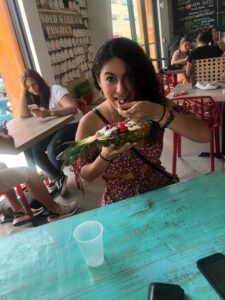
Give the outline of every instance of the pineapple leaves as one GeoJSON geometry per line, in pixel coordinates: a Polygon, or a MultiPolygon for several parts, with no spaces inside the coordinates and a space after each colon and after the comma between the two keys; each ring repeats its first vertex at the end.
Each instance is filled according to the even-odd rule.
{"type": "Polygon", "coordinates": [[[122,121],[112,124],[110,124],[101,129],[97,131],[95,135],[87,137],[87,138],[77,141],[66,143],[63,145],[68,145],[66,149],[60,153],[56,158],[63,161],[62,170],[66,166],[71,165],[78,157],[86,154],[93,145],[97,143],[101,146],[107,147],[111,144],[114,144],[120,146],[128,142],[134,142],[144,138],[148,135],[151,127],[151,122],[144,122],[138,124],[134,122],[129,120],[124,120],[126,121],[122,121]]]}
{"type": "Polygon", "coordinates": [[[96,136],[91,136],[79,141],[73,141],[68,143],[64,143],[68,145],[66,149],[59,154],[58,153],[57,160],[62,160],[63,162],[62,169],[66,166],[71,165],[73,162],[75,160],[80,156],[85,154],[97,140],[96,141],[96,136]]]}

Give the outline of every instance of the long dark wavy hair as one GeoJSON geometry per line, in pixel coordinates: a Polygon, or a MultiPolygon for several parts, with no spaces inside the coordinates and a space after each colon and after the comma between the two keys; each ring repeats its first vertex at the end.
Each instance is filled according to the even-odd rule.
{"type": "Polygon", "coordinates": [[[96,55],[93,63],[92,74],[96,88],[100,90],[98,82],[101,70],[105,63],[111,59],[117,57],[121,59],[126,65],[129,76],[130,75],[137,99],[135,100],[150,100],[151,102],[162,103],[165,101],[165,97],[163,96],[160,84],[157,79],[154,67],[151,61],[146,55],[142,48],[135,42],[127,38],[122,37],[120,38],[110,39],[103,44],[98,51],[96,55]]]}
{"type": "MultiPolygon", "coordinates": [[[[110,60],[115,57],[120,58],[125,64],[133,86],[136,98],[135,101],[146,101],[148,100],[152,102],[161,104],[165,106],[167,101],[162,92],[161,86],[157,78],[154,67],[151,61],[147,56],[142,48],[135,42],[127,38],[122,37],[108,40],[100,47],[95,57],[93,64],[92,70],[92,74],[95,86],[99,90],[101,89],[98,83],[101,71],[104,65],[110,60]]],[[[156,128],[160,129],[158,124],[154,123],[152,129],[156,128]]]]}
{"type": "Polygon", "coordinates": [[[50,88],[44,80],[39,74],[39,73],[34,70],[30,69],[28,69],[22,74],[21,79],[22,83],[24,87],[24,93],[23,97],[24,97],[28,105],[32,104],[36,104],[39,106],[41,106],[47,109],[49,108],[50,92],[50,88]],[[34,95],[29,92],[26,88],[26,81],[28,78],[32,78],[33,79],[37,82],[39,89],[39,95],[34,95]]]}

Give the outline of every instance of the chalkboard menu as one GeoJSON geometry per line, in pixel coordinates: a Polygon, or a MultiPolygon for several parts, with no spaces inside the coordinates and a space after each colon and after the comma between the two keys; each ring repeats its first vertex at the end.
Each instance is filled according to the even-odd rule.
{"type": "Polygon", "coordinates": [[[225,0],[219,0],[217,1],[218,5],[217,12],[218,13],[217,18],[217,24],[219,28],[221,31],[225,31],[225,0]]]}
{"type": "Polygon", "coordinates": [[[215,26],[219,27],[219,31],[225,31],[225,0],[194,0],[190,1],[184,0],[173,0],[173,15],[174,33],[178,32],[182,27],[183,29],[188,28],[198,31],[204,29],[215,26]]]}

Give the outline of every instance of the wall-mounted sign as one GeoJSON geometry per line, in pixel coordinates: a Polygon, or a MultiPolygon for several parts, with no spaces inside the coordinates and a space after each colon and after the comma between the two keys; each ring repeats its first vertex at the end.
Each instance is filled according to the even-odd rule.
{"type": "Polygon", "coordinates": [[[197,31],[211,27],[215,26],[219,27],[220,31],[225,31],[225,0],[191,0],[193,1],[187,0],[173,0],[173,14],[174,34],[182,28],[190,28],[197,31]]]}

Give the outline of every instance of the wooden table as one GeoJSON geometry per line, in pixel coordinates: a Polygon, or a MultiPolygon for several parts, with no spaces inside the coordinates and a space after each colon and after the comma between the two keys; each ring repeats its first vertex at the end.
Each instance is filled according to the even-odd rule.
{"type": "Polygon", "coordinates": [[[169,69],[163,72],[163,73],[170,74],[170,73],[175,74],[184,74],[186,71],[186,67],[184,67],[184,68],[176,70],[169,70],[169,69]]]}
{"type": "Polygon", "coordinates": [[[173,93],[178,92],[181,90],[183,90],[187,91],[187,94],[179,97],[189,97],[206,96],[210,96],[215,100],[213,101],[224,102],[225,100],[225,94],[223,94],[223,89],[225,89],[225,82],[221,82],[221,87],[217,89],[213,90],[203,90],[196,88],[192,88],[192,84],[191,83],[185,84],[179,84],[174,88],[172,92],[167,95],[168,96],[166,97],[170,99],[177,98],[173,96],[173,93]]]}
{"type": "Polygon", "coordinates": [[[14,138],[15,144],[15,148],[20,152],[28,150],[32,146],[39,142],[45,138],[58,130],[63,127],[67,124],[74,119],[74,115],[66,115],[68,116],[57,117],[37,118],[33,117],[27,118],[17,118],[12,120],[7,123],[7,127],[10,135],[14,138]]]}
{"type": "Polygon", "coordinates": [[[31,229],[0,239],[0,280],[1,284],[0,298],[5,300],[56,299],[77,299],[82,300],[109,299],[147,299],[148,285],[152,282],[164,282],[181,284],[189,300],[216,300],[220,298],[196,268],[196,261],[215,252],[225,252],[225,172],[213,172],[213,173],[171,186],[164,188],[93,210],[59,221],[31,229]],[[97,268],[86,267],[78,246],[72,238],[72,232],[75,226],[86,220],[96,220],[102,223],[104,228],[105,263],[97,268]]]}

